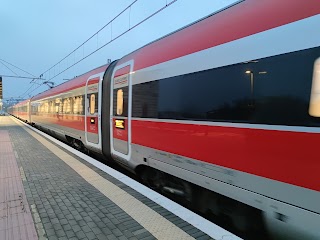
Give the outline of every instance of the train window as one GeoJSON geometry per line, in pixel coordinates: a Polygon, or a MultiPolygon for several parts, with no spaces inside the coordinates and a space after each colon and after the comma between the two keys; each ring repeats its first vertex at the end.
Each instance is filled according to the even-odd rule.
{"type": "Polygon", "coordinates": [[[113,114],[118,116],[127,117],[128,115],[128,94],[129,88],[127,87],[123,87],[120,89],[114,89],[113,92],[113,114]]]}
{"type": "Polygon", "coordinates": [[[49,102],[49,113],[53,114],[52,113],[54,112],[53,108],[54,104],[52,100],[50,101],[49,102]]]}
{"type": "Polygon", "coordinates": [[[62,100],[63,102],[63,108],[64,112],[63,113],[65,114],[70,113],[70,102],[68,98],[66,98],[62,100]]]}
{"type": "Polygon", "coordinates": [[[83,110],[84,100],[83,94],[82,96],[77,96],[73,98],[72,102],[71,109],[73,109],[73,113],[76,114],[81,114],[79,115],[83,114],[83,110]]]}
{"type": "Polygon", "coordinates": [[[132,116],[135,117],[208,121],[231,122],[303,126],[320,126],[320,120],[320,111],[320,47],[308,49],[244,62],[232,65],[172,77],[155,81],[134,85],[132,89],[132,116]],[[314,63],[317,58],[317,63],[314,69],[314,63]],[[310,98],[311,87],[313,92],[310,98]]]}
{"type": "Polygon", "coordinates": [[[120,88],[117,92],[117,115],[122,115],[123,113],[123,90],[121,89],[120,88]]]}
{"type": "Polygon", "coordinates": [[[314,68],[313,77],[311,93],[309,108],[309,114],[314,117],[320,117],[320,58],[319,58],[315,61],[314,68]]]}
{"type": "Polygon", "coordinates": [[[74,102],[73,109],[73,113],[75,114],[79,114],[80,112],[80,104],[81,106],[80,101],[81,103],[80,98],[79,96],[75,96],[73,102],[74,102]]]}
{"type": "Polygon", "coordinates": [[[56,100],[55,98],[55,113],[62,113],[63,111],[62,99],[61,98],[57,98],[56,100]]]}
{"type": "Polygon", "coordinates": [[[254,112],[250,120],[253,123],[282,125],[301,126],[313,126],[318,125],[317,119],[313,119],[309,114],[309,105],[313,73],[315,60],[319,57],[320,47],[289,53],[261,59],[256,63],[252,64],[252,69],[254,76],[254,102],[255,100],[254,112]]]}
{"type": "Polygon", "coordinates": [[[95,112],[96,99],[95,94],[91,94],[90,97],[90,114],[94,114],[95,112]]]}

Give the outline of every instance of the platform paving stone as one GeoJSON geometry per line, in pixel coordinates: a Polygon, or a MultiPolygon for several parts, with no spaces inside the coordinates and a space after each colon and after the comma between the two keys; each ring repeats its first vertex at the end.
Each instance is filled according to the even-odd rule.
{"type": "MultiPolygon", "coordinates": [[[[10,136],[13,142],[14,148],[18,155],[17,159],[19,167],[23,168],[26,178],[23,182],[29,204],[35,204],[48,239],[108,239],[127,239],[131,240],[142,239],[156,239],[137,222],[120,208],[86,181],[71,168],[41,144],[35,139],[30,136],[25,130],[18,126],[8,126],[10,136]]],[[[101,176],[121,188],[134,197],[170,221],[195,238],[199,237],[204,240],[211,239],[210,237],[133,189],[92,165],[76,156],[71,153],[68,153],[93,170],[101,176]]]]}
{"type": "MultiPolygon", "coordinates": [[[[14,150],[18,155],[17,159],[19,167],[23,168],[27,181],[23,181],[24,186],[29,204],[35,204],[41,221],[46,232],[46,236],[49,240],[60,239],[106,239],[111,238],[118,239],[126,236],[121,233],[123,229],[121,225],[123,221],[133,220],[128,214],[120,215],[124,218],[118,219],[115,215],[123,213],[121,209],[81,177],[72,169],[42,145],[37,143],[35,139],[31,138],[29,134],[19,126],[8,127],[10,136],[14,144],[14,150]]],[[[149,236],[153,235],[148,232],[149,236]]]]}

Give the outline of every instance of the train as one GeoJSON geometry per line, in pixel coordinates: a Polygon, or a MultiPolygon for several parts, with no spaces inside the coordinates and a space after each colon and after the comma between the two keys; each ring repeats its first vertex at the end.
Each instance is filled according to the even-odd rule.
{"type": "Polygon", "coordinates": [[[320,135],[320,0],[240,0],[225,8],[146,45],[111,63],[106,64],[13,106],[8,109],[9,113],[68,142],[77,148],[93,152],[115,162],[134,173],[155,190],[173,194],[198,207],[199,211],[228,218],[239,232],[252,231],[261,224],[273,239],[320,239],[320,164],[318,153],[320,135]]]}

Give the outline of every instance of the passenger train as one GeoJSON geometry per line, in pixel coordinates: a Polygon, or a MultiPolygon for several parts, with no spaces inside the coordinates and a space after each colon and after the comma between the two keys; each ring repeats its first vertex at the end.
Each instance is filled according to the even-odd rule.
{"type": "Polygon", "coordinates": [[[71,143],[76,147],[95,152],[115,161],[136,174],[156,190],[172,193],[181,197],[204,212],[227,217],[239,231],[253,231],[257,224],[263,224],[274,239],[320,239],[320,159],[318,155],[320,140],[320,0],[241,0],[230,6],[151,43],[109,64],[104,65],[9,108],[9,113],[21,119],[71,143]]]}

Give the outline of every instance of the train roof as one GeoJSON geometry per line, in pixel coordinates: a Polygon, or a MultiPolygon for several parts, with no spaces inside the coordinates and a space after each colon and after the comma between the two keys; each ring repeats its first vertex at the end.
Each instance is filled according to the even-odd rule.
{"type": "Polygon", "coordinates": [[[31,98],[24,100],[12,106],[16,106],[17,107],[25,105],[30,102],[31,98]]]}
{"type": "Polygon", "coordinates": [[[32,101],[33,101],[45,98],[62,93],[68,91],[81,87],[85,86],[86,82],[89,77],[94,75],[105,71],[109,65],[110,64],[106,64],[101,66],[87,72],[81,75],[76,77],[73,79],[59,85],[51,89],[49,89],[32,97],[32,101]]]}

